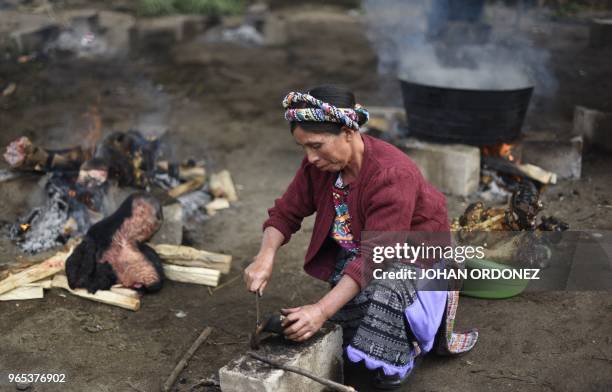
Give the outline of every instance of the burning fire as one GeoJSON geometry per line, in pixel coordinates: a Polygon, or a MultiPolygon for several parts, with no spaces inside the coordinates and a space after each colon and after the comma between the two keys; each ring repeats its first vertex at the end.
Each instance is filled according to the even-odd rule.
{"type": "Polygon", "coordinates": [[[20,224],[20,227],[21,231],[25,233],[26,232],[30,229],[31,225],[26,223],[22,224],[20,224]]]}
{"type": "Polygon", "coordinates": [[[516,145],[503,143],[501,144],[491,145],[482,147],[482,156],[490,156],[503,158],[515,163],[519,163],[520,160],[516,153],[516,145]]]}

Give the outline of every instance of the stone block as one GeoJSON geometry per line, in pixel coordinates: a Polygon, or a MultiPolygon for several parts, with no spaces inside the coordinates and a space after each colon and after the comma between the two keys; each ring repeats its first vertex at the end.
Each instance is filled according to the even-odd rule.
{"type": "Polygon", "coordinates": [[[179,245],[182,243],[183,235],[183,206],[179,203],[176,203],[168,205],[162,207],[162,211],[164,219],[162,224],[159,230],[151,240],[150,242],[157,244],[168,244],[179,245]]]}
{"type": "Polygon", "coordinates": [[[136,52],[144,50],[168,50],[175,44],[188,41],[207,28],[210,22],[209,18],[202,16],[175,15],[160,17],[139,19],[130,30],[130,46],[131,50],[136,52]]]}
{"type": "Polygon", "coordinates": [[[591,21],[589,35],[589,45],[594,48],[601,48],[612,47],[612,18],[610,19],[594,19],[591,21]]]}
{"type": "Polygon", "coordinates": [[[529,163],[556,174],[558,179],[567,179],[572,180],[581,178],[581,169],[583,144],[582,137],[578,136],[568,141],[528,141],[526,140],[521,143],[521,159],[522,163],[529,163]]]}
{"type": "Polygon", "coordinates": [[[39,26],[28,27],[14,31],[10,35],[12,42],[19,53],[30,53],[43,51],[46,45],[57,38],[61,30],[59,25],[54,23],[50,23],[39,26]]]}
{"type": "MultiPolygon", "coordinates": [[[[258,354],[274,359],[288,365],[300,367],[319,376],[343,383],[342,335],[342,330],[338,325],[326,324],[318,333],[306,342],[300,344],[291,342],[281,337],[275,336],[264,340],[258,354]]],[[[316,392],[325,390],[324,386],[306,377],[293,373],[273,368],[249,356],[245,355],[231,362],[219,371],[220,385],[222,392],[316,392]]]]}
{"type": "Polygon", "coordinates": [[[612,113],[607,113],[592,109],[580,106],[576,106],[574,111],[573,128],[573,134],[577,136],[582,136],[586,146],[594,146],[612,153],[612,113]]]}
{"type": "Polygon", "coordinates": [[[480,151],[477,147],[459,144],[440,144],[420,141],[412,138],[398,140],[395,144],[406,153],[417,165],[425,178],[441,191],[448,194],[462,196],[467,196],[477,191],[480,179],[480,151]]]}

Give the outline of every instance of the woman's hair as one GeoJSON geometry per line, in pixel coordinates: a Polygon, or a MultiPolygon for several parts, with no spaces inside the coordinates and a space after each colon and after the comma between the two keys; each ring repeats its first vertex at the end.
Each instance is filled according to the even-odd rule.
{"type": "MultiPolygon", "coordinates": [[[[339,108],[354,108],[356,103],[354,94],[349,90],[342,87],[331,85],[323,85],[312,88],[307,93],[316,98],[339,108]]],[[[342,124],[333,122],[322,122],[308,121],[300,122],[292,121],[290,124],[290,129],[292,133],[299,125],[305,132],[318,133],[331,133],[336,135],[341,134],[342,124]]],[[[291,104],[290,108],[309,108],[314,106],[303,102],[291,104]]],[[[358,125],[365,124],[365,117],[359,113],[358,125]]]]}

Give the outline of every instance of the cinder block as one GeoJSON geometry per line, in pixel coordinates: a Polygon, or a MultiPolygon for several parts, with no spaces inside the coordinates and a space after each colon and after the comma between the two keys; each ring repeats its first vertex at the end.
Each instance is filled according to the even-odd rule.
{"type": "Polygon", "coordinates": [[[140,19],[130,30],[130,47],[132,51],[170,49],[173,45],[190,40],[208,27],[210,21],[207,17],[199,16],[176,15],[160,17],[140,19]]]}
{"type": "Polygon", "coordinates": [[[182,243],[183,233],[183,209],[181,203],[176,203],[161,207],[164,219],[162,224],[159,230],[151,240],[150,242],[157,244],[168,244],[179,245],[182,243]]]}
{"type": "Polygon", "coordinates": [[[53,23],[49,23],[41,26],[28,27],[15,31],[10,34],[11,40],[13,41],[16,48],[20,53],[30,53],[43,51],[46,45],[53,40],[56,39],[60,32],[60,25],[53,23]]]}
{"type": "Polygon", "coordinates": [[[576,106],[574,111],[573,128],[573,134],[577,136],[583,136],[586,146],[594,146],[612,153],[612,113],[607,113],[592,109],[580,106],[576,106]]]}
{"type": "Polygon", "coordinates": [[[583,142],[580,135],[568,141],[525,141],[521,143],[521,161],[524,163],[529,163],[556,174],[558,179],[567,179],[571,180],[580,178],[581,174],[583,142]]]}
{"type": "MultiPolygon", "coordinates": [[[[342,336],[342,329],[336,325],[327,324],[314,337],[303,343],[299,344],[284,340],[281,336],[264,340],[262,346],[257,353],[291,366],[296,366],[307,370],[321,377],[327,378],[337,382],[343,383],[342,336]]],[[[293,373],[273,368],[249,356],[245,355],[231,362],[219,371],[220,385],[222,392],[317,392],[325,390],[324,386],[306,377],[293,373]]]]}
{"type": "Polygon", "coordinates": [[[462,196],[467,196],[477,191],[480,179],[480,151],[477,147],[459,144],[443,144],[424,142],[411,138],[401,140],[395,144],[406,153],[417,165],[425,178],[441,191],[448,194],[462,196]]]}
{"type": "Polygon", "coordinates": [[[612,47],[612,19],[593,19],[590,24],[589,45],[594,48],[599,48],[612,47]]]}

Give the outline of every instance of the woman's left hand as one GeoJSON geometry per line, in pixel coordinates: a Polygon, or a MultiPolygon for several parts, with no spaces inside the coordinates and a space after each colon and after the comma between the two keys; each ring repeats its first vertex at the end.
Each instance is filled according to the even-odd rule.
{"type": "Polygon", "coordinates": [[[289,339],[298,342],[302,342],[313,336],[322,326],[327,319],[320,305],[315,304],[287,309],[282,309],[281,311],[286,317],[282,322],[285,336],[289,339]]]}

